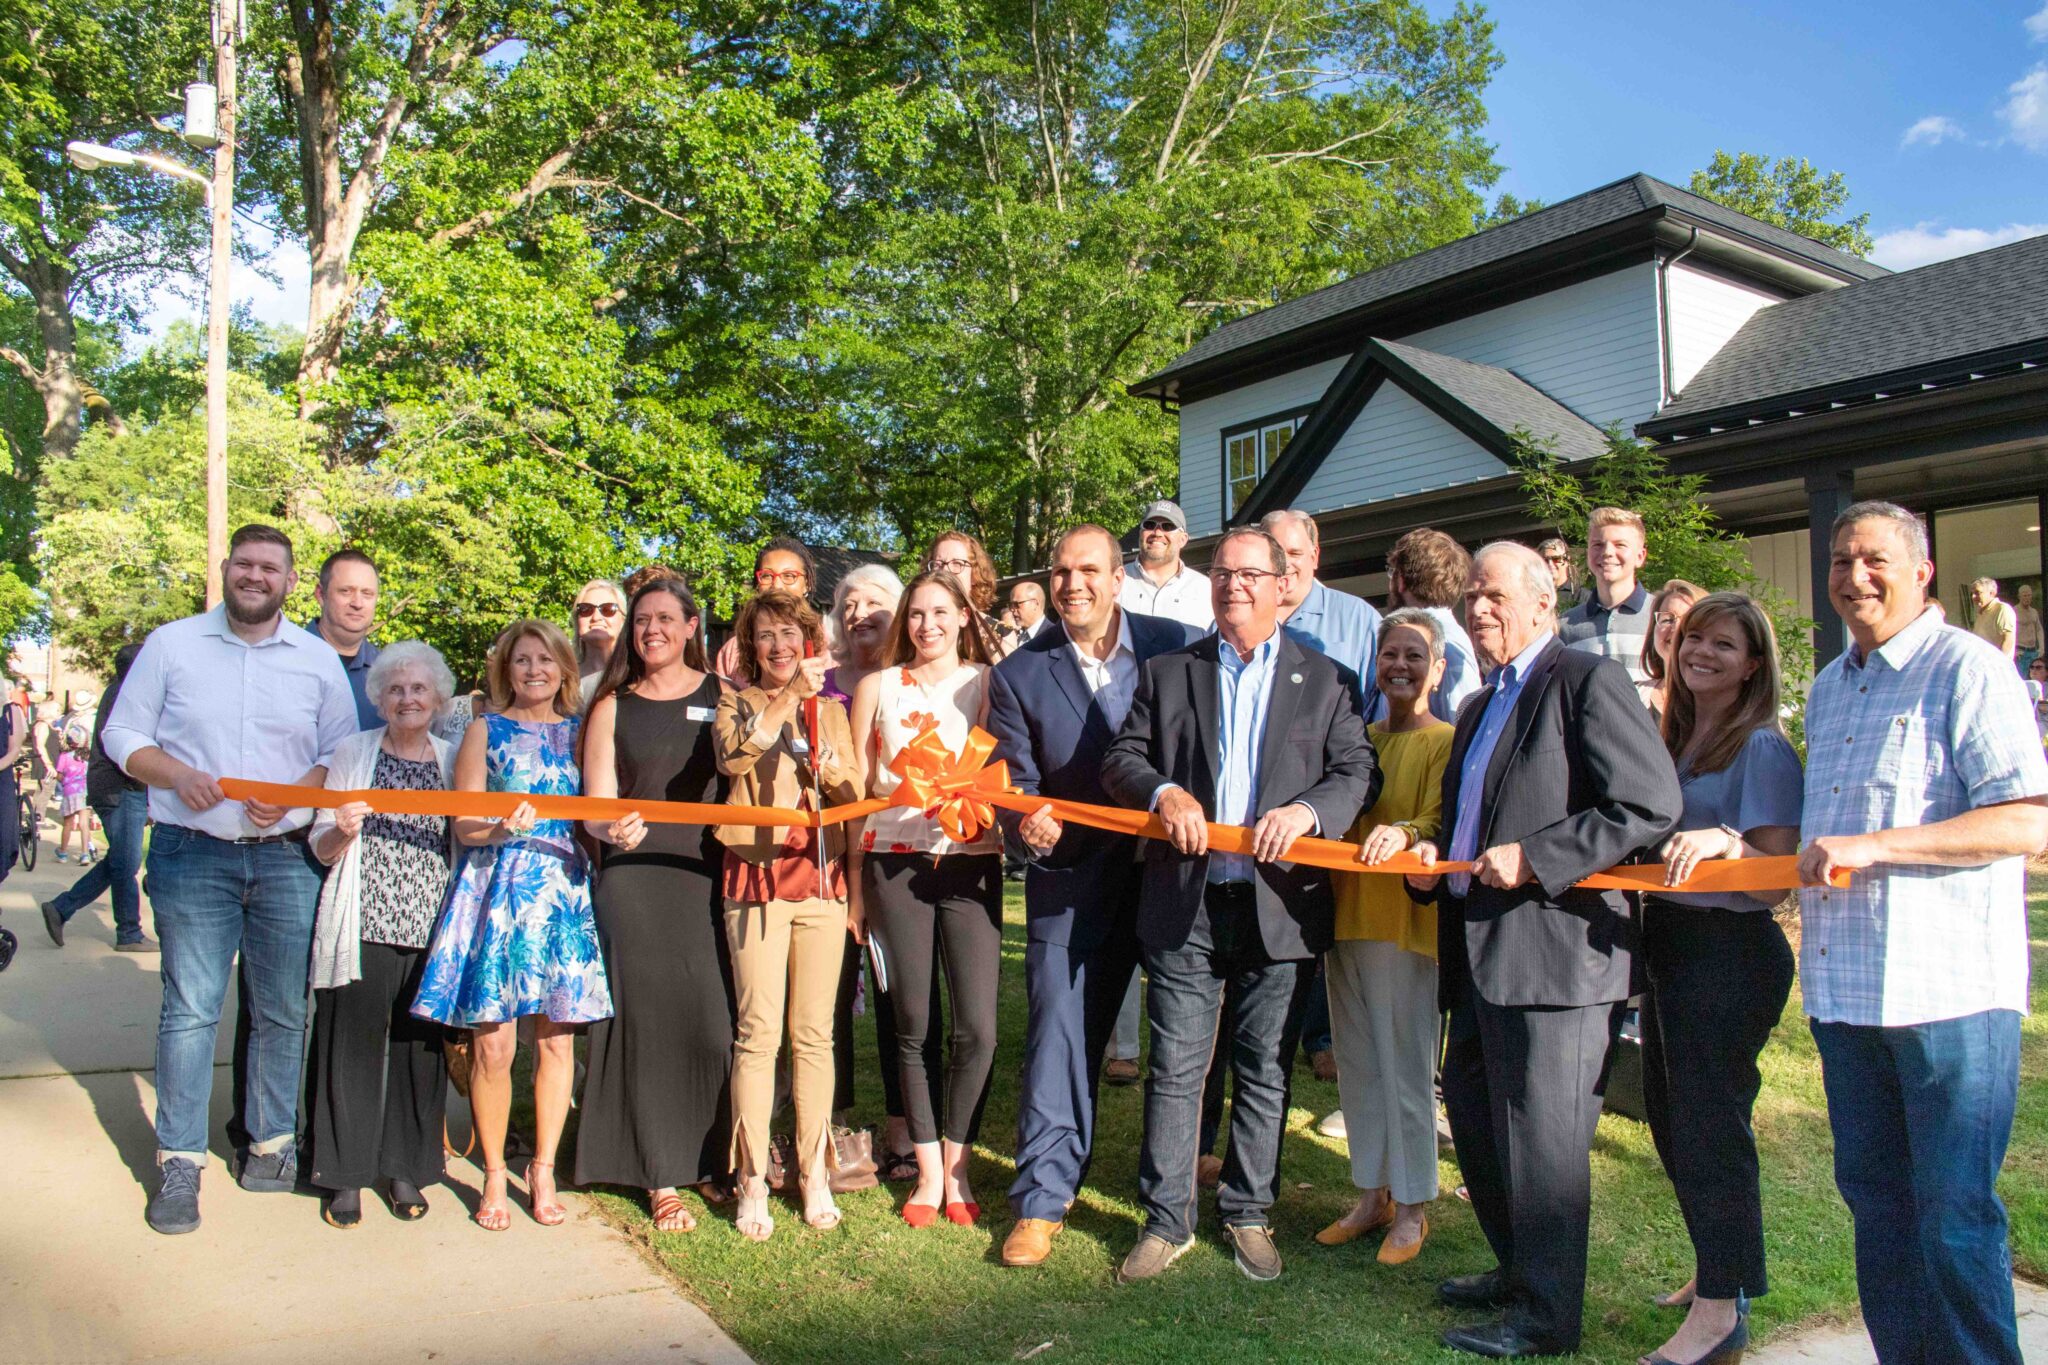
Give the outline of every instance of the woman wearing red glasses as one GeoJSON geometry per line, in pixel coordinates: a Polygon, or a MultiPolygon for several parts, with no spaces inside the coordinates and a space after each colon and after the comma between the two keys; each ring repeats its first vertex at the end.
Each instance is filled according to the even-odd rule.
{"type": "MultiPolygon", "coordinates": [[[[758,552],[752,577],[755,593],[780,591],[808,601],[817,582],[814,559],[802,542],[790,536],[776,536],[758,552]]],[[[736,689],[743,689],[751,683],[750,648],[744,650],[736,633],[727,639],[716,655],[715,668],[718,675],[736,689]]]]}
{"type": "Polygon", "coordinates": [[[572,611],[580,678],[581,703],[587,711],[625,623],[626,597],[618,584],[608,579],[595,579],[586,583],[577,593],[572,611]]]}

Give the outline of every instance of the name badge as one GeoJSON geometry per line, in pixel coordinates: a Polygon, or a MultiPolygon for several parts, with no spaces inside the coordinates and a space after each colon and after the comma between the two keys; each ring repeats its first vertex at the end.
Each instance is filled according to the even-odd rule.
{"type": "Polygon", "coordinates": [[[686,711],[686,717],[689,721],[698,722],[709,722],[715,720],[715,709],[698,706],[687,706],[686,711]]]}

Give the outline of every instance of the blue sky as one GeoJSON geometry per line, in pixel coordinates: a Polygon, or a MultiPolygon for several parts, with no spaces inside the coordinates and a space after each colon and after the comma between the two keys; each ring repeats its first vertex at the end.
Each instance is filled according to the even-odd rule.
{"type": "Polygon", "coordinates": [[[1853,212],[1868,211],[1879,262],[1900,268],[2048,231],[2048,0],[1798,0],[1680,5],[1609,0],[1503,0],[1490,8],[1504,64],[1488,92],[1489,135],[1507,172],[1499,188],[1552,202],[1640,170],[1681,185],[1719,149],[1799,156],[1846,176],[1853,212]]]}
{"type": "MultiPolygon", "coordinates": [[[[1635,0],[1501,0],[1490,9],[1505,62],[1487,94],[1491,137],[1507,170],[1499,189],[1553,202],[1641,170],[1681,185],[1719,149],[1803,156],[1824,170],[1843,171],[1852,193],[1851,211],[1869,211],[1880,263],[1903,268],[2048,231],[2048,0],[1807,0],[1679,5],[1635,0]]],[[[275,282],[240,270],[234,293],[266,321],[304,325],[307,259],[297,246],[283,243],[270,257],[275,282]]],[[[168,298],[146,324],[152,333],[196,308],[168,298]]],[[[1449,0],[1428,0],[1442,14],[1449,0]]]]}

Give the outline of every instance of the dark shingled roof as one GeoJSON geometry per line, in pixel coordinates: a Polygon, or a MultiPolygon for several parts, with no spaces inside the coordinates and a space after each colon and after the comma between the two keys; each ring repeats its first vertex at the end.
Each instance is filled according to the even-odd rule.
{"type": "Polygon", "coordinates": [[[1606,451],[1606,439],[1600,430],[1508,370],[1451,357],[1412,346],[1376,338],[1369,344],[1383,351],[1396,368],[1403,365],[1505,435],[1511,435],[1519,428],[1552,443],[1556,453],[1566,460],[1590,459],[1606,451]]]}
{"type": "Polygon", "coordinates": [[[1203,362],[1333,318],[1380,305],[1401,295],[1566,239],[1660,210],[1681,215],[1709,228],[1717,228],[1848,279],[1867,280],[1885,275],[1883,268],[1800,235],[1760,221],[1644,174],[1636,174],[1513,220],[1228,323],[1202,339],[1163,370],[1130,387],[1135,391],[1147,389],[1203,362]]]}
{"type": "Polygon", "coordinates": [[[1756,312],[1686,387],[1680,398],[1640,428],[1646,435],[1704,428],[1704,415],[1727,412],[1759,413],[1773,402],[1860,388],[1867,392],[1889,377],[1911,374],[1930,383],[1944,378],[1939,367],[2029,346],[2048,348],[2048,237],[2037,237],[1768,307],[1756,312]]]}

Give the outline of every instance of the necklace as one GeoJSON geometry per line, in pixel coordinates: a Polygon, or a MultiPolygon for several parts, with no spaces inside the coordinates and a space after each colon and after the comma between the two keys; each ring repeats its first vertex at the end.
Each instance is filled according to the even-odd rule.
{"type": "Polygon", "coordinates": [[[396,744],[397,737],[387,729],[384,746],[391,755],[404,761],[419,763],[429,760],[433,755],[431,739],[423,733],[421,737],[420,752],[416,754],[408,754],[400,751],[396,744]]]}

